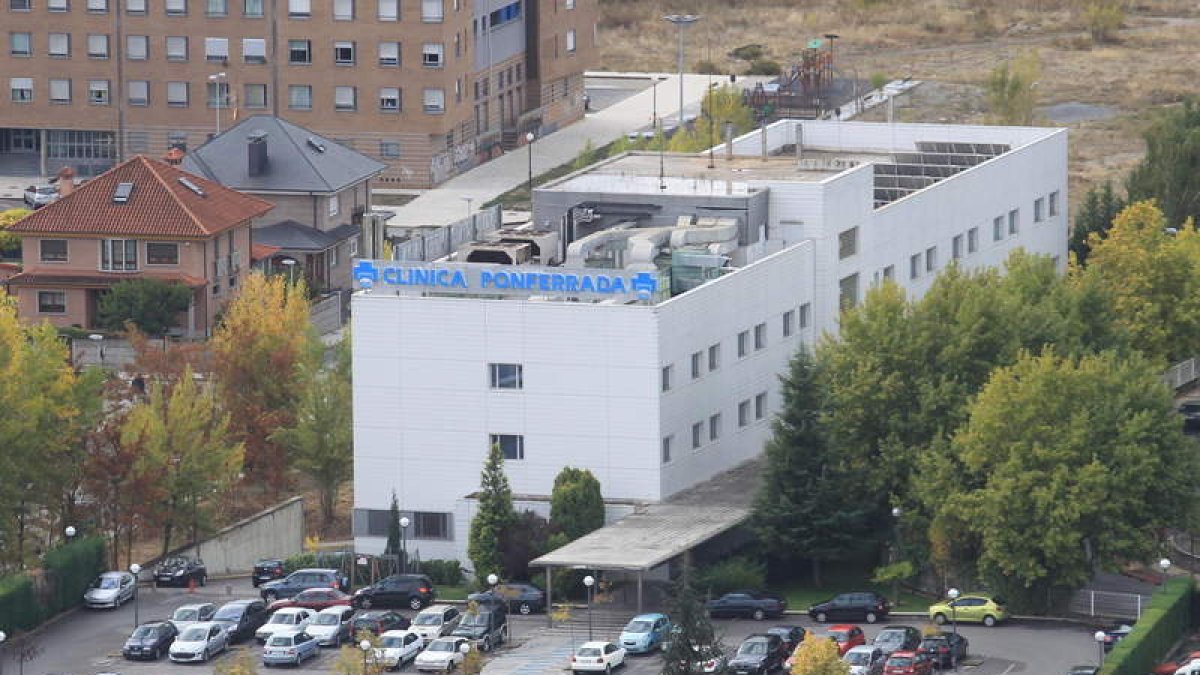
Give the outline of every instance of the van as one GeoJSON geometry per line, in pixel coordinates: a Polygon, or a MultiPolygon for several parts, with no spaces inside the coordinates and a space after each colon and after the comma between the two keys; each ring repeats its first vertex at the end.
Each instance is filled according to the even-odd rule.
{"type": "Polygon", "coordinates": [[[482,652],[487,652],[505,642],[508,638],[507,611],[505,605],[500,603],[472,603],[463,614],[457,628],[453,631],[452,636],[469,638],[482,652]]]}
{"type": "Polygon", "coordinates": [[[447,605],[432,605],[419,612],[412,621],[410,627],[411,632],[418,634],[426,645],[437,638],[450,634],[458,625],[461,615],[457,608],[447,605]]]}

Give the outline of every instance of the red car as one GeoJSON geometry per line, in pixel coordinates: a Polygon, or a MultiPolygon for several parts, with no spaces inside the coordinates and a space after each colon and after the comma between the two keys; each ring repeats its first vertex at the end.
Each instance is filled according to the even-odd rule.
{"type": "Polygon", "coordinates": [[[883,675],[933,675],[933,660],[926,655],[912,651],[896,651],[889,656],[884,666],[883,675]]]}
{"type": "Polygon", "coordinates": [[[866,639],[863,631],[859,626],[851,624],[837,624],[831,626],[825,631],[824,636],[836,642],[839,648],[839,656],[843,656],[853,647],[866,644],[866,639]]]}
{"type": "Polygon", "coordinates": [[[333,606],[349,606],[353,597],[334,588],[312,588],[300,592],[291,598],[278,600],[269,605],[268,610],[272,611],[286,607],[298,607],[311,609],[317,611],[333,606]]]}

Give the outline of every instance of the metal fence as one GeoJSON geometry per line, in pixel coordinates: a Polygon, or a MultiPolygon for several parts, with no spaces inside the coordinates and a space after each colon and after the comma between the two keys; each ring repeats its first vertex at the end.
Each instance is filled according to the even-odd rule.
{"type": "Polygon", "coordinates": [[[1070,613],[1091,617],[1100,617],[1112,619],[1136,619],[1140,618],[1143,608],[1147,606],[1151,596],[1131,593],[1109,592],[1084,589],[1079,591],[1073,596],[1069,608],[1070,613]]]}
{"type": "Polygon", "coordinates": [[[319,334],[324,335],[339,330],[348,318],[348,311],[349,305],[348,292],[334,292],[313,304],[310,313],[310,320],[319,334]]]}
{"type": "Polygon", "coordinates": [[[483,234],[499,229],[501,222],[501,209],[498,205],[487,209],[481,210],[468,217],[443,227],[413,233],[407,240],[393,242],[393,259],[404,261],[431,261],[447,256],[463,244],[475,241],[483,234]]]}
{"type": "Polygon", "coordinates": [[[1193,357],[1172,366],[1166,370],[1162,377],[1164,383],[1177,392],[1195,383],[1200,377],[1200,372],[1197,367],[1197,358],[1193,357]]]}

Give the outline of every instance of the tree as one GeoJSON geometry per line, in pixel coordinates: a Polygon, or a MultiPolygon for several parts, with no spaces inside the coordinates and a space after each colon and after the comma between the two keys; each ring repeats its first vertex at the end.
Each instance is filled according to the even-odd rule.
{"type": "Polygon", "coordinates": [[[100,296],[97,313],[97,319],[100,327],[107,331],[116,332],[123,330],[128,322],[150,336],[160,336],[177,325],[181,313],[186,312],[192,301],[192,290],[183,284],[148,278],[138,278],[119,282],[113,286],[109,292],[100,296]]]}
{"type": "Polygon", "coordinates": [[[384,552],[385,555],[402,555],[403,535],[401,525],[401,514],[397,495],[393,489],[389,512],[388,534],[384,552]]]}
{"type": "Polygon", "coordinates": [[[308,475],[319,489],[323,522],[327,526],[332,522],[340,486],[352,477],[353,468],[352,390],[350,378],[350,353],[349,340],[343,339],[336,348],[334,366],[331,370],[312,369],[304,374],[305,388],[294,417],[294,426],[282,428],[269,438],[273,441],[280,442],[287,448],[292,465],[308,475]]]}
{"type": "Polygon", "coordinates": [[[1106,181],[1101,187],[1089,190],[1082,205],[1079,207],[1071,233],[1069,249],[1079,267],[1085,266],[1091,249],[1090,242],[1094,233],[1099,240],[1106,238],[1115,218],[1125,208],[1126,203],[1120,196],[1116,195],[1110,182],[1106,181]]]}
{"type": "Polygon", "coordinates": [[[807,639],[801,642],[796,652],[791,671],[791,675],[848,675],[850,671],[850,665],[841,659],[837,645],[833,640],[819,639],[807,639]]]}
{"type": "Polygon", "coordinates": [[[783,402],[781,413],[773,422],[773,436],[767,443],[765,452],[767,465],[763,482],[755,501],[753,522],[761,545],[768,554],[779,561],[793,561],[801,557],[810,561],[814,584],[821,585],[820,566],[823,561],[843,560],[862,549],[863,536],[870,527],[871,506],[858,498],[857,484],[862,478],[847,467],[842,454],[830,446],[824,420],[825,392],[816,364],[806,348],[802,348],[791,361],[788,374],[781,382],[783,402]]]}
{"type": "Polygon", "coordinates": [[[386,671],[386,666],[380,659],[376,658],[374,650],[380,647],[381,641],[379,637],[370,631],[363,630],[358,633],[352,643],[342,646],[338,651],[336,659],[333,665],[333,671],[341,675],[381,675],[386,671]],[[371,649],[363,651],[360,647],[361,640],[367,640],[372,645],[371,649]]]}
{"type": "Polygon", "coordinates": [[[1099,43],[1116,42],[1116,32],[1124,24],[1125,12],[1121,0],[1090,0],[1083,11],[1083,19],[1094,42],[1099,43]]]}
{"type": "Polygon", "coordinates": [[[702,111],[700,117],[696,119],[690,130],[680,128],[668,143],[667,149],[674,152],[698,152],[723,142],[725,125],[729,123],[732,127],[734,138],[755,128],[754,113],[746,104],[740,90],[730,86],[723,86],[707,91],[701,105],[702,111]]]}
{"type": "Polygon", "coordinates": [[[572,541],[603,526],[605,521],[605,511],[600,484],[590,470],[564,467],[555,478],[551,496],[550,522],[556,531],[565,534],[572,541]]]}
{"type": "Polygon", "coordinates": [[[530,510],[524,510],[517,515],[513,526],[507,529],[501,539],[501,577],[507,579],[530,579],[528,563],[549,550],[548,545],[550,525],[546,519],[530,510]]]}
{"type": "Polygon", "coordinates": [[[20,208],[7,209],[9,210],[0,211],[0,250],[7,251],[15,249],[19,255],[20,237],[8,231],[11,226],[31,213],[30,209],[20,208]]]}
{"type": "Polygon", "coordinates": [[[499,444],[491,444],[481,475],[481,484],[477,499],[478,508],[470,526],[468,555],[474,566],[474,575],[477,580],[485,579],[488,574],[501,572],[503,568],[501,553],[501,540],[516,520],[509,483],[503,467],[504,456],[499,444]]]}
{"type": "Polygon", "coordinates": [[[1200,172],[1197,167],[1200,156],[1200,107],[1196,101],[1188,100],[1181,106],[1165,109],[1144,134],[1147,147],[1146,155],[1127,177],[1126,188],[1130,202],[1154,199],[1163,212],[1168,225],[1178,227],[1189,219],[1195,220],[1200,214],[1200,172]]]}
{"type": "Polygon", "coordinates": [[[670,605],[670,611],[673,627],[664,655],[663,675],[703,675],[703,661],[710,659],[720,659],[723,649],[705,610],[703,603],[692,582],[690,568],[685,566],[683,572],[673,583],[670,605]]]}
{"type": "Polygon", "coordinates": [[[993,69],[986,84],[986,98],[993,115],[998,123],[1008,125],[1027,126],[1032,125],[1037,100],[1035,88],[1039,80],[1041,68],[1040,58],[1036,50],[1030,50],[1019,55],[1010,62],[1002,63],[993,69]]]}

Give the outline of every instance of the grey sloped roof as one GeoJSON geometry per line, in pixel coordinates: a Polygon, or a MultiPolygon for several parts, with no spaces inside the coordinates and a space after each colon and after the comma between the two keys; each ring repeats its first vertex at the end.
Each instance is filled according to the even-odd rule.
{"type": "Polygon", "coordinates": [[[256,227],[253,231],[254,243],[291,251],[312,252],[320,252],[328,249],[341,241],[357,234],[358,228],[351,224],[344,224],[329,231],[322,231],[294,220],[283,220],[264,227],[256,227]]]}
{"type": "Polygon", "coordinates": [[[380,173],[387,165],[283,119],[269,115],[254,115],[244,119],[186,155],[183,162],[184,169],[215,181],[227,187],[248,192],[291,192],[332,193],[361,182],[380,173]],[[248,135],[257,132],[266,132],[268,167],[263,175],[250,177],[248,163],[248,135]]]}

